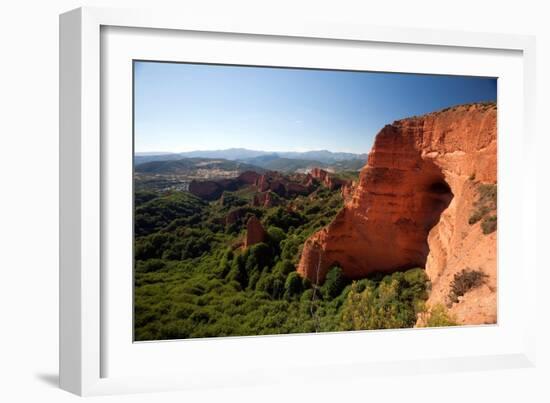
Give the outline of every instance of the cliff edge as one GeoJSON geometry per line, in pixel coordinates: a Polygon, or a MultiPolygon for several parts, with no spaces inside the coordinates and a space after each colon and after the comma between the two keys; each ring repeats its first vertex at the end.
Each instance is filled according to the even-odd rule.
{"type": "Polygon", "coordinates": [[[332,265],[339,265],[347,277],[357,279],[376,272],[389,273],[414,267],[424,267],[431,282],[431,290],[427,305],[445,304],[458,323],[465,324],[496,323],[496,231],[485,231],[482,221],[471,219],[479,207],[480,192],[483,186],[495,186],[495,208],[496,206],[497,158],[497,111],[495,103],[462,105],[421,116],[400,120],[386,126],[379,132],[353,193],[335,219],[326,227],[314,234],[305,242],[298,267],[298,273],[314,282],[321,283],[332,265]],[[483,281],[457,298],[450,298],[453,282],[460,273],[466,271],[481,272],[483,281]]]}

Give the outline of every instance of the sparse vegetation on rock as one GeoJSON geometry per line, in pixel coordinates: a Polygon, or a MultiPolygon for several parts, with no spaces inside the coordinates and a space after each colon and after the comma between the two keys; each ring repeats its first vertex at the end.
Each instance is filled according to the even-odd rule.
{"type": "Polygon", "coordinates": [[[481,226],[483,234],[489,234],[497,230],[497,216],[495,215],[491,215],[493,216],[488,216],[484,217],[483,222],[482,220],[481,226]]]}
{"type": "Polygon", "coordinates": [[[478,198],[474,205],[474,209],[468,221],[471,226],[483,219],[481,226],[484,234],[488,234],[496,230],[497,222],[497,215],[488,215],[495,212],[497,207],[497,184],[479,184],[477,188],[478,198]]]}
{"type": "Polygon", "coordinates": [[[463,296],[469,291],[475,288],[480,286],[486,281],[487,275],[483,271],[479,270],[464,269],[459,272],[455,274],[450,286],[450,291],[448,297],[450,302],[453,303],[459,302],[459,297],[463,296]]]}

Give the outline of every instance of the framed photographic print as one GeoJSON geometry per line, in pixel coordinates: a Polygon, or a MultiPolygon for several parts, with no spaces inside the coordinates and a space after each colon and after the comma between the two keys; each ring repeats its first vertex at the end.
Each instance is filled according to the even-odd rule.
{"type": "Polygon", "coordinates": [[[496,230],[497,226],[497,78],[163,62],[136,60],[133,66],[134,92],[134,341],[213,337],[407,328],[421,326],[497,324],[496,230]]]}
{"type": "Polygon", "coordinates": [[[319,380],[353,374],[391,373],[530,366],[534,358],[532,323],[534,253],[530,253],[534,211],[526,171],[530,168],[534,45],[532,37],[348,26],[336,24],[203,21],[139,11],[80,9],[61,15],[61,149],[60,381],[63,388],[78,394],[101,394],[293,381],[297,374],[319,380]]]}

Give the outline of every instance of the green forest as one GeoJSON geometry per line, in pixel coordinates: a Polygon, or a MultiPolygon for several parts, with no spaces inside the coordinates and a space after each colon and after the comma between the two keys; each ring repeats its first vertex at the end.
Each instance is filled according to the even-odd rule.
{"type": "Polygon", "coordinates": [[[255,192],[250,188],[224,192],[218,200],[208,202],[183,191],[155,191],[138,189],[135,193],[134,292],[134,335],[136,341],[231,336],[300,333],[413,327],[428,295],[429,283],[422,267],[386,275],[378,274],[354,282],[345,278],[340,267],[331,267],[323,285],[316,286],[298,275],[296,268],[304,241],[313,233],[329,223],[343,207],[342,193],[317,184],[315,191],[306,196],[297,196],[287,199],[274,195],[278,205],[270,207],[255,207],[251,201],[255,192]],[[255,215],[267,232],[267,240],[245,248],[242,244],[248,219],[255,215]]]}

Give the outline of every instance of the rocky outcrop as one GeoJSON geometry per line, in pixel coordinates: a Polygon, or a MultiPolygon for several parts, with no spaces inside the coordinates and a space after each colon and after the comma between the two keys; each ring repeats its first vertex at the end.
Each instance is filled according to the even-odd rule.
{"type": "Polygon", "coordinates": [[[316,167],[311,170],[310,174],[312,178],[316,179],[320,182],[325,186],[331,190],[339,189],[345,186],[350,186],[352,181],[341,179],[330,173],[320,168],[316,167]]]}
{"type": "Polygon", "coordinates": [[[308,176],[301,174],[295,174],[290,176],[286,176],[276,171],[271,171],[259,176],[255,184],[259,192],[265,192],[270,191],[282,197],[293,197],[299,195],[307,195],[313,191],[312,186],[308,185],[308,176]]]}
{"type": "MultiPolygon", "coordinates": [[[[429,252],[425,266],[427,274],[431,282],[431,290],[428,302],[428,308],[439,304],[446,306],[450,314],[459,324],[487,324],[496,323],[497,317],[496,303],[497,277],[497,232],[484,234],[481,227],[481,221],[471,225],[468,222],[474,212],[480,184],[496,182],[496,166],[494,166],[494,177],[488,172],[483,177],[488,182],[482,182],[450,176],[450,180],[460,193],[460,197],[455,197],[447,209],[443,212],[437,225],[430,231],[428,238],[429,252]],[[469,271],[480,270],[487,276],[481,285],[469,291],[455,303],[449,300],[453,278],[463,269],[469,271]]],[[[496,143],[492,152],[496,154],[496,143]]],[[[476,176],[482,171],[476,171],[476,176]]]]}
{"type": "Polygon", "coordinates": [[[224,190],[226,190],[229,184],[224,181],[200,181],[192,180],[189,185],[189,192],[196,196],[206,200],[214,200],[220,197],[224,190]]]}
{"type": "Polygon", "coordinates": [[[242,208],[236,208],[229,211],[225,218],[225,225],[231,225],[236,223],[246,217],[247,212],[248,214],[248,209],[246,208],[240,207],[242,208]]]}
{"type": "Polygon", "coordinates": [[[353,193],[357,184],[356,182],[352,181],[350,181],[342,186],[341,189],[342,198],[343,198],[345,202],[350,201],[353,195],[353,193]]]}
{"type": "Polygon", "coordinates": [[[244,184],[251,185],[255,184],[260,175],[254,171],[245,171],[239,175],[237,179],[240,184],[244,184]]]}
{"type": "Polygon", "coordinates": [[[280,205],[281,201],[276,194],[270,191],[259,193],[255,194],[252,201],[252,205],[256,207],[261,207],[268,208],[280,205]]]}
{"type": "Polygon", "coordinates": [[[454,274],[465,268],[480,270],[487,275],[485,284],[466,294],[456,303],[451,304],[449,309],[459,323],[494,323],[496,319],[496,233],[483,235],[479,222],[471,226],[468,221],[473,209],[477,185],[484,183],[496,183],[497,169],[496,106],[492,104],[475,104],[460,106],[422,116],[397,121],[383,128],[377,135],[366,166],[361,171],[359,180],[353,194],[331,224],[313,235],[305,242],[298,269],[300,274],[315,282],[322,282],[327,271],[334,264],[341,266],[346,277],[361,278],[375,272],[392,272],[413,267],[425,267],[432,284],[428,306],[440,303],[448,304],[448,295],[454,274]]]}
{"type": "Polygon", "coordinates": [[[261,175],[253,171],[245,171],[235,178],[231,179],[210,180],[202,181],[192,180],[189,185],[189,192],[200,198],[207,200],[216,200],[222,195],[224,191],[234,191],[246,186],[255,184],[258,179],[261,175]]]}
{"type": "Polygon", "coordinates": [[[232,179],[224,179],[199,181],[193,180],[189,185],[189,192],[205,200],[215,200],[221,197],[224,191],[235,191],[247,187],[254,186],[260,193],[271,192],[281,197],[294,197],[300,195],[309,195],[315,188],[310,175],[298,174],[283,175],[282,173],[271,171],[261,174],[251,171],[247,171],[232,179]]]}
{"type": "Polygon", "coordinates": [[[246,248],[253,245],[258,243],[263,242],[267,239],[267,234],[262,225],[256,216],[251,216],[248,221],[247,224],[246,238],[245,240],[244,247],[246,248]]]}
{"type": "Polygon", "coordinates": [[[312,169],[311,168],[310,174],[312,178],[314,178],[323,183],[325,180],[328,174],[328,172],[320,168],[316,167],[312,169]]]}

